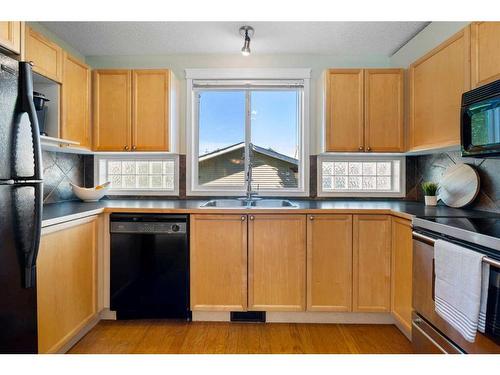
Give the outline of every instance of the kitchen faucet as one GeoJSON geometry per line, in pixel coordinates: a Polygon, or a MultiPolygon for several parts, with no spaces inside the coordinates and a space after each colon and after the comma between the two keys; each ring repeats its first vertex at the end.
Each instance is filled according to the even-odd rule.
{"type": "Polygon", "coordinates": [[[252,178],[253,160],[252,162],[253,154],[253,144],[249,142],[249,159],[247,164],[246,179],[246,199],[247,203],[249,203],[253,200],[259,199],[261,198],[255,198],[258,194],[258,192],[253,191],[252,188],[252,178]]]}

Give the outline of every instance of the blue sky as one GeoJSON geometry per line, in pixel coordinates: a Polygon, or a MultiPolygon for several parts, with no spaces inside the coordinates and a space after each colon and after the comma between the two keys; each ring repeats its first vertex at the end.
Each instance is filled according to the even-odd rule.
{"type": "MultiPolygon", "coordinates": [[[[253,91],[251,95],[252,127],[252,143],[265,148],[271,148],[276,151],[292,157],[296,157],[297,139],[297,93],[293,91],[253,91]]],[[[201,93],[199,119],[199,155],[237,143],[245,141],[245,91],[206,91],[201,93]]]]}

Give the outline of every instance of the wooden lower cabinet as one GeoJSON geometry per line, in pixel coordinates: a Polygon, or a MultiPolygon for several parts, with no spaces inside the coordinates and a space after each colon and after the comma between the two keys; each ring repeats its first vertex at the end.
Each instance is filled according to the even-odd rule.
{"type": "Polygon", "coordinates": [[[308,215],[307,226],[307,311],[333,311],[348,312],[352,310],[352,215],[331,215],[322,214],[318,215],[308,215]]]}
{"type": "Polygon", "coordinates": [[[81,330],[97,316],[97,217],[93,217],[78,220],[43,229],[37,264],[37,293],[38,315],[38,345],[40,353],[54,353],[60,350],[81,330]]]}
{"type": "Polygon", "coordinates": [[[306,215],[272,214],[249,215],[248,234],[248,310],[259,311],[304,311],[306,306],[306,215]]]}
{"type": "Polygon", "coordinates": [[[390,312],[391,302],[391,216],[387,215],[353,215],[353,311],[358,312],[390,312]]]}
{"type": "Polygon", "coordinates": [[[398,322],[401,328],[405,330],[408,335],[411,331],[412,295],[412,255],[413,251],[412,232],[411,221],[394,217],[392,219],[392,254],[391,287],[391,302],[393,315],[398,322]]]}
{"type": "Polygon", "coordinates": [[[244,311],[247,307],[247,216],[235,214],[211,215],[200,214],[191,216],[190,223],[190,302],[192,311],[244,311]]]}

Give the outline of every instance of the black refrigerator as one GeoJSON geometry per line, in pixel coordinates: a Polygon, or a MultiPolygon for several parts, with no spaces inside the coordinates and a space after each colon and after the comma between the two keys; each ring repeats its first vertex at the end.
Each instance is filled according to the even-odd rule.
{"type": "Polygon", "coordinates": [[[42,215],[42,164],[38,123],[33,102],[33,86],[32,69],[30,63],[17,61],[0,53],[0,231],[0,353],[38,353],[37,336],[36,269],[36,261],[40,239],[42,215]]]}

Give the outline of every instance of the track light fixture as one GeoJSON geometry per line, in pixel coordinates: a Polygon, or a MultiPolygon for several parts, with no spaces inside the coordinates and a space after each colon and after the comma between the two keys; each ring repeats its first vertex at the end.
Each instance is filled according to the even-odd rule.
{"type": "Polygon", "coordinates": [[[253,37],[254,33],[254,29],[250,26],[241,26],[239,30],[240,35],[244,37],[244,44],[241,50],[242,55],[245,56],[249,56],[251,52],[250,47],[250,43],[251,39],[249,38],[253,37]]]}

